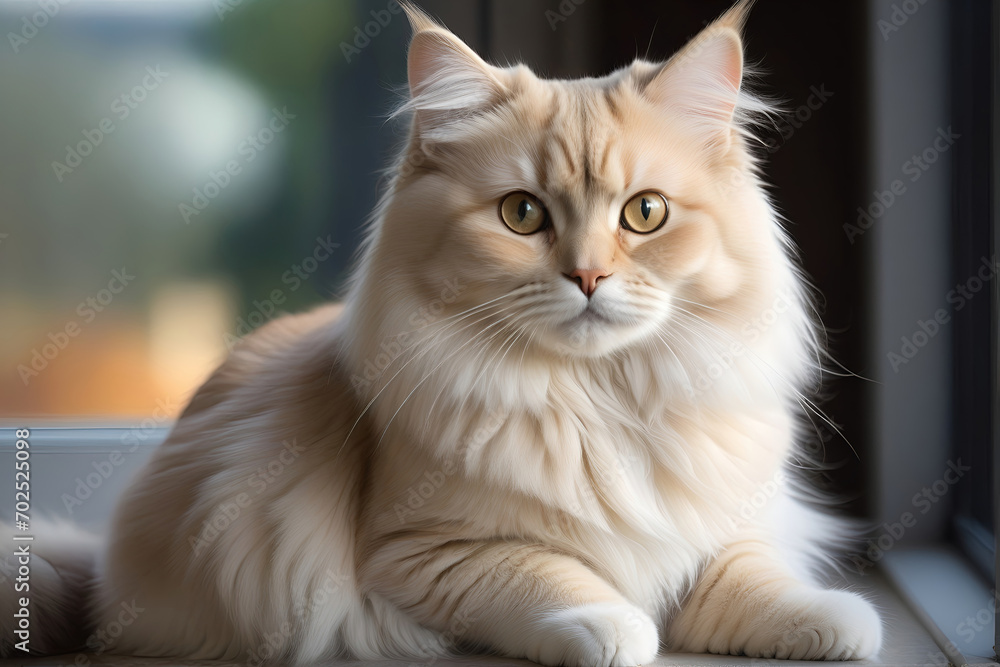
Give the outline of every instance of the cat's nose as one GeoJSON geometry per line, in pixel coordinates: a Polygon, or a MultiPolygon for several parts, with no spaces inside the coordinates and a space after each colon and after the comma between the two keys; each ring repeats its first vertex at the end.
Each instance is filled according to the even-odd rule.
{"type": "Polygon", "coordinates": [[[572,273],[564,274],[570,280],[577,283],[581,290],[589,300],[597,288],[599,281],[612,275],[602,269],[576,269],[572,273]]]}

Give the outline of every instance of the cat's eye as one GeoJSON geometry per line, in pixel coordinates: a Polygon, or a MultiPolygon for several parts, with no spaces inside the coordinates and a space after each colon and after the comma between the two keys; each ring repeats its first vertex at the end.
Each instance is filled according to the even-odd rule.
{"type": "Polygon", "coordinates": [[[540,202],[533,196],[525,192],[515,192],[505,196],[500,205],[500,216],[505,225],[514,232],[525,235],[534,233],[544,228],[547,222],[547,212],[540,202]]]}
{"type": "Polygon", "coordinates": [[[666,222],[669,212],[669,205],[666,198],[660,193],[653,191],[648,191],[639,194],[630,199],[622,210],[621,219],[621,224],[624,228],[637,233],[646,234],[656,231],[666,222]]]}

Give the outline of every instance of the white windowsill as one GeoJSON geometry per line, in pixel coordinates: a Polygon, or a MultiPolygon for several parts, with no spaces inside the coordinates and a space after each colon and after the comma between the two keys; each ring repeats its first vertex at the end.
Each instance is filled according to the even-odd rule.
{"type": "Polygon", "coordinates": [[[994,643],[995,604],[993,594],[988,584],[956,548],[947,544],[923,546],[919,548],[898,548],[886,553],[881,565],[889,583],[899,596],[930,629],[929,633],[948,653],[953,654],[952,663],[981,664],[995,664],[993,647],[994,643]]]}

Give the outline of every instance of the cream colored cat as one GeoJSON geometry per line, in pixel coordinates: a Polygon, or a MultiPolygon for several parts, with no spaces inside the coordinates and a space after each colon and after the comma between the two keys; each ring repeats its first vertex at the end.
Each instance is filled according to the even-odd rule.
{"type": "MultiPolygon", "coordinates": [[[[796,454],[803,391],[814,381],[819,363],[815,329],[789,244],[757,176],[750,119],[767,108],[745,91],[740,32],[747,8],[745,1],[707,28],[665,65],[640,61],[600,79],[541,80],[524,67],[489,66],[454,35],[408,7],[415,34],[409,49],[410,135],[372,225],[344,303],[277,320],[248,337],[194,397],[168,439],[120,503],[107,553],[98,569],[92,629],[108,627],[129,604],[141,608],[108,646],[127,654],[308,662],[335,655],[431,657],[459,646],[557,665],[591,666],[648,664],[662,650],[805,659],[858,659],[875,655],[882,639],[878,614],[858,594],[822,588],[816,577],[825,549],[846,534],[838,522],[798,500],[783,470],[796,454]]],[[[44,604],[57,605],[73,593],[50,578],[44,604]]],[[[69,548],[49,557],[71,572],[69,548]]]]}

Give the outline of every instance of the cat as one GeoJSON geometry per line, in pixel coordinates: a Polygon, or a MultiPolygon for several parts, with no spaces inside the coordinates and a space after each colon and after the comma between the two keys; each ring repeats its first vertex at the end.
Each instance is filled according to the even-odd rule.
{"type": "MultiPolygon", "coordinates": [[[[881,649],[881,621],[873,605],[855,592],[824,588],[830,550],[849,535],[844,523],[817,507],[787,468],[801,457],[803,393],[815,386],[823,356],[809,298],[789,240],[763,188],[753,148],[755,121],[770,108],[747,90],[741,31],[751,2],[742,0],[665,63],[636,62],[600,79],[542,80],[524,66],[494,67],[414,6],[404,6],[414,31],[408,54],[409,97],[397,114],[409,118],[410,133],[373,218],[343,302],[275,320],[244,339],[191,400],[167,439],[120,500],[103,554],[65,540],[41,555],[57,569],[37,572],[36,602],[63,633],[89,585],[91,613],[87,646],[132,655],[310,662],[335,656],[427,658],[477,650],[554,665],[591,667],[648,664],[663,650],[778,658],[847,660],[871,657],[881,649]]],[[[38,626],[37,650],[70,648],[38,626]]]]}

